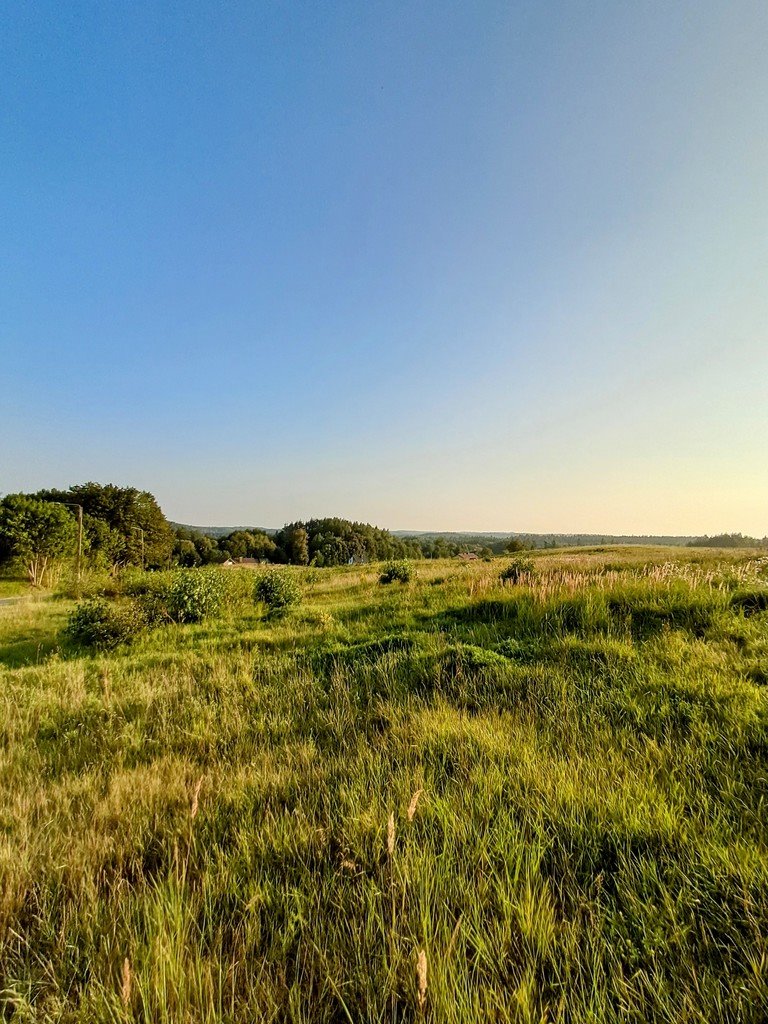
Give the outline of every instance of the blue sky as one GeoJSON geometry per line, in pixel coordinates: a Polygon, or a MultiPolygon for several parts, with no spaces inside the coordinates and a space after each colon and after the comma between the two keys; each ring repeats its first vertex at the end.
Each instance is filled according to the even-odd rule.
{"type": "Polygon", "coordinates": [[[768,531],[768,4],[703,0],[693,3],[37,3],[6,5],[0,15],[0,402],[0,492],[94,480],[133,484],[153,491],[170,518],[194,523],[277,525],[299,516],[338,515],[402,529],[713,533],[721,530],[768,531]]]}

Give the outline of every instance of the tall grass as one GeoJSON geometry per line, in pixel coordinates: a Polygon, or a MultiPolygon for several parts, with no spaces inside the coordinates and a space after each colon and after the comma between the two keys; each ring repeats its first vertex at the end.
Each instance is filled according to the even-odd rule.
{"type": "Polygon", "coordinates": [[[278,620],[253,604],[245,583],[214,622],[164,626],[130,647],[94,657],[66,650],[57,639],[70,602],[0,607],[0,980],[4,1020],[39,1022],[194,1022],[761,1021],[768,1019],[767,711],[768,612],[742,596],[766,591],[765,564],[742,555],[668,561],[668,552],[613,551],[536,558],[530,577],[510,587],[497,579],[503,563],[418,565],[417,579],[403,588],[380,587],[377,566],[324,571],[304,587],[304,603],[278,620]]]}

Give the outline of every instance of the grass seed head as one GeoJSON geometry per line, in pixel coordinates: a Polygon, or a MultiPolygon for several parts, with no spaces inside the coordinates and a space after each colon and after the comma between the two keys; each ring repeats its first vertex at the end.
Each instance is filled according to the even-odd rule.
{"type": "Polygon", "coordinates": [[[191,807],[191,819],[194,820],[199,810],[199,798],[203,782],[203,778],[201,775],[196,785],[193,795],[191,807]]]}
{"type": "Polygon", "coordinates": [[[130,1003],[131,999],[132,977],[131,965],[128,957],[125,957],[122,970],[122,976],[121,997],[123,1005],[127,1007],[130,1003]]]}
{"type": "Polygon", "coordinates": [[[407,815],[409,822],[413,820],[421,794],[423,793],[423,789],[417,789],[412,797],[407,810],[407,815]]]}
{"type": "Polygon", "coordinates": [[[421,949],[418,955],[416,971],[417,973],[418,995],[418,1001],[419,1007],[423,1010],[426,1002],[427,988],[427,959],[425,950],[421,949]]]}
{"type": "Polygon", "coordinates": [[[390,858],[394,855],[395,841],[395,822],[394,813],[392,812],[389,816],[387,830],[387,850],[390,858]]]}

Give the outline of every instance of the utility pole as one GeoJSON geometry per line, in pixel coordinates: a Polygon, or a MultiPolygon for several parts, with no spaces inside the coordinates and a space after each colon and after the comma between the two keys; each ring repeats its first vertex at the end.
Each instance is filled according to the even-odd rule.
{"type": "Polygon", "coordinates": [[[83,537],[83,506],[78,503],[58,501],[51,502],[77,508],[78,536],[78,542],[76,564],[76,578],[78,587],[81,581],[82,559],[83,537]]]}
{"type": "Polygon", "coordinates": [[[144,533],[144,529],[138,526],[131,528],[135,531],[138,531],[140,534],[141,548],[141,563],[142,571],[146,570],[145,569],[145,554],[144,533]]]}
{"type": "Polygon", "coordinates": [[[81,581],[82,548],[83,536],[83,506],[79,504],[77,505],[78,513],[78,543],[76,569],[76,575],[78,587],[81,581]]]}

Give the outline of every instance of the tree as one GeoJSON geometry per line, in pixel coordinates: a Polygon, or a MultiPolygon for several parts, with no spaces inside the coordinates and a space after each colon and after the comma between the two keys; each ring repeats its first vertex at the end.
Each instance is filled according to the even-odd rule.
{"type": "Polygon", "coordinates": [[[262,531],[248,531],[240,530],[231,533],[221,541],[221,548],[233,558],[241,558],[245,557],[261,559],[272,559],[276,551],[276,546],[269,536],[262,531]]]}
{"type": "Polygon", "coordinates": [[[255,558],[273,560],[277,550],[275,543],[267,534],[262,531],[253,531],[252,535],[251,552],[251,556],[255,558]]]}
{"type": "Polygon", "coordinates": [[[300,564],[311,564],[329,566],[346,564],[352,559],[359,561],[370,561],[411,557],[419,558],[422,554],[420,544],[413,540],[407,541],[379,528],[370,525],[337,518],[327,518],[292,523],[279,530],[274,537],[277,550],[273,558],[300,564]]]}
{"type": "Polygon", "coordinates": [[[285,529],[284,546],[290,564],[306,565],[309,561],[309,539],[307,531],[301,524],[295,524],[285,529]]]}
{"type": "Polygon", "coordinates": [[[100,569],[104,568],[108,569],[118,563],[123,546],[123,539],[120,533],[112,528],[104,521],[85,514],[83,519],[86,549],[88,560],[92,568],[100,569]]]}
{"type": "Polygon", "coordinates": [[[201,560],[196,547],[192,540],[184,539],[178,539],[174,547],[174,555],[179,565],[186,567],[193,567],[200,564],[201,560]]]}
{"type": "Polygon", "coordinates": [[[251,536],[247,531],[234,531],[221,541],[222,548],[228,552],[231,558],[236,559],[250,556],[251,536]]]}
{"type": "Polygon", "coordinates": [[[138,565],[142,563],[142,547],[145,564],[149,567],[159,567],[167,565],[173,549],[174,535],[154,496],[148,492],[131,487],[120,487],[113,484],[102,485],[94,482],[71,486],[67,491],[51,490],[40,491],[32,497],[47,502],[61,501],[81,504],[86,515],[104,522],[120,537],[119,550],[115,551],[115,564],[131,564],[138,565]]]}
{"type": "Polygon", "coordinates": [[[207,565],[219,563],[223,561],[225,557],[224,552],[220,549],[216,539],[204,534],[196,533],[190,536],[196,548],[201,564],[207,565]]]}
{"type": "Polygon", "coordinates": [[[30,581],[35,586],[41,586],[50,576],[55,566],[65,557],[74,553],[77,541],[77,529],[74,519],[63,506],[18,494],[6,496],[0,503],[0,550],[7,560],[15,560],[24,565],[30,581]]]}

